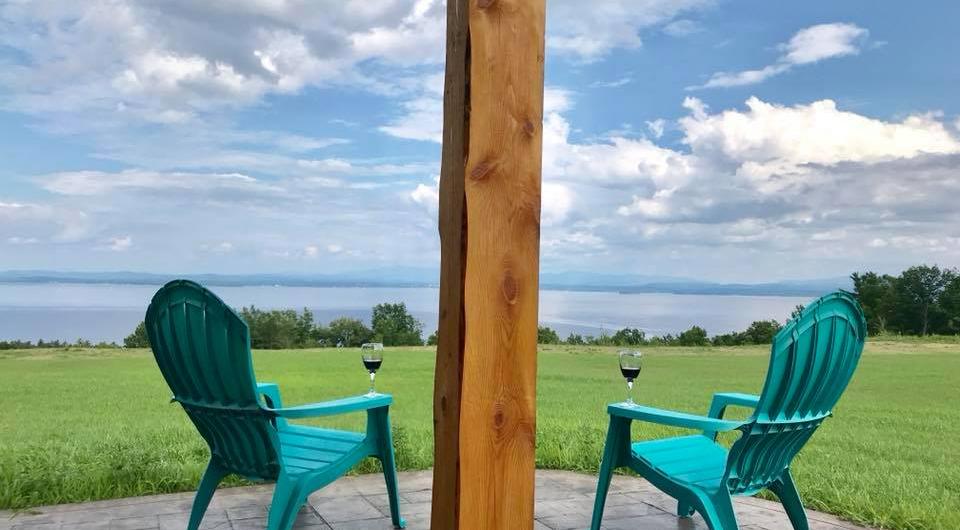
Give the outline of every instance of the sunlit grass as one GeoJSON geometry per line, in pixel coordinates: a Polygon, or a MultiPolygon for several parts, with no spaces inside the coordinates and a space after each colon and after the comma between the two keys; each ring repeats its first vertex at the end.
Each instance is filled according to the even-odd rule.
{"type": "MultiPolygon", "coordinates": [[[[148,351],[34,351],[0,352],[0,508],[23,508],[38,505],[194,489],[207,457],[206,447],[177,405],[168,404],[169,393],[148,351]]],[[[807,506],[873,525],[901,529],[960,528],[960,391],[960,344],[949,341],[924,342],[887,339],[871,343],[854,380],[835,413],[796,459],[794,469],[807,506]]],[[[623,399],[624,385],[617,372],[614,349],[558,346],[545,348],[539,356],[537,466],[594,473],[598,466],[606,427],[605,403],[623,399]]],[[[758,392],[767,366],[766,347],[678,348],[646,348],[647,362],[635,394],[639,402],[688,411],[705,413],[714,390],[758,392]]],[[[395,394],[393,413],[399,467],[419,470],[432,464],[432,402],[433,350],[425,348],[388,349],[377,389],[395,394]]],[[[364,392],[367,381],[356,350],[256,351],[255,362],[259,380],[279,382],[286,404],[297,404],[364,392]]],[[[634,424],[634,439],[665,436],[680,431],[644,424],[634,424]]],[[[342,428],[363,428],[363,415],[350,415],[324,423],[342,428]]],[[[367,461],[359,470],[370,471],[375,466],[367,461]]]]}

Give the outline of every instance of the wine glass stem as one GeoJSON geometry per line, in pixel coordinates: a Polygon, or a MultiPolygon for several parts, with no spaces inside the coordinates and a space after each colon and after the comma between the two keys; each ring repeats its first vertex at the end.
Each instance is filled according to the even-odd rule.
{"type": "Polygon", "coordinates": [[[633,379],[627,379],[627,389],[628,387],[627,396],[627,403],[630,404],[634,404],[634,402],[632,396],[633,383],[633,379]]]}
{"type": "Polygon", "coordinates": [[[375,395],[375,373],[374,371],[370,371],[370,385],[369,394],[373,395],[374,393],[375,395]]]}

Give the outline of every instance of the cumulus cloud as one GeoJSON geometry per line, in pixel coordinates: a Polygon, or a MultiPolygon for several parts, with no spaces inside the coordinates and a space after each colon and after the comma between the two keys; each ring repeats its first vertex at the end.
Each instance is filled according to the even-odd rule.
{"type": "MultiPolygon", "coordinates": [[[[713,112],[701,101],[690,97],[684,102],[688,115],[668,125],[680,131],[683,149],[667,147],[649,139],[616,136],[585,141],[573,139],[564,112],[573,107],[573,94],[555,89],[544,122],[542,245],[545,263],[568,262],[572,254],[583,260],[599,259],[610,265],[629,256],[669,263],[681,256],[710,260],[739,272],[747,252],[754,267],[808,276],[836,274],[834,266],[850,267],[852,262],[899,263],[903,259],[881,252],[889,248],[912,248],[947,261],[960,259],[960,247],[949,245],[959,237],[960,214],[951,202],[960,192],[960,141],[936,113],[915,114],[898,120],[881,120],[841,109],[829,99],[787,107],[750,97],[742,108],[713,112]],[[776,263],[776,256],[791,256],[791,263],[776,263]]],[[[421,183],[413,193],[418,199],[435,205],[435,186],[421,183]]],[[[700,270],[696,264],[675,264],[677,273],[700,270]]]]}
{"type": "Polygon", "coordinates": [[[174,1],[158,3],[129,0],[96,0],[66,5],[43,1],[6,4],[0,8],[0,21],[4,28],[0,44],[18,52],[0,79],[14,94],[5,106],[29,112],[124,109],[130,115],[161,122],[187,121],[197,113],[219,107],[249,104],[271,93],[293,93],[307,86],[353,85],[376,90],[389,82],[389,78],[373,79],[357,65],[370,60],[399,65],[436,64],[442,61],[442,2],[431,0],[377,2],[375,6],[359,7],[356,2],[327,3],[321,10],[311,3],[296,0],[276,3],[242,2],[231,3],[174,1]]]}
{"type": "MultiPolygon", "coordinates": [[[[553,0],[548,8],[547,45],[553,52],[586,62],[599,60],[615,48],[635,49],[642,45],[641,33],[645,30],[670,23],[683,14],[711,6],[714,2],[710,0],[645,0],[641,2],[633,0],[608,0],[586,4],[577,0],[553,0]]],[[[693,27],[684,23],[672,28],[675,33],[693,27]]]]}
{"type": "Polygon", "coordinates": [[[811,26],[800,30],[787,42],[778,47],[782,53],[776,62],[761,68],[734,72],[715,72],[703,85],[688,87],[688,90],[742,86],[760,83],[770,78],[787,72],[797,66],[815,63],[827,59],[858,54],[868,34],[867,30],[853,24],[845,23],[831,23],[811,26]]]}
{"type": "Polygon", "coordinates": [[[746,101],[747,111],[730,110],[711,115],[706,113],[704,103],[689,97],[684,104],[692,113],[678,121],[684,132],[684,141],[696,153],[718,154],[736,165],[736,174],[759,183],[759,190],[765,192],[777,191],[795,181],[795,176],[807,174],[807,165],[833,165],[844,161],[870,163],[918,156],[924,154],[948,154],[960,151],[960,143],[933,114],[913,114],[898,122],[886,122],[839,109],[833,100],[824,100],[789,107],[767,103],[753,96],[746,101]]]}

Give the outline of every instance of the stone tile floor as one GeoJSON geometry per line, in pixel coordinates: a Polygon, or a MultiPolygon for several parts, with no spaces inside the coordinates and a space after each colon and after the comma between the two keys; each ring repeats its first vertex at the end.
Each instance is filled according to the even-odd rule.
{"type": "MultiPolygon", "coordinates": [[[[185,530],[193,497],[192,492],[36,508],[18,513],[0,511],[0,530],[61,530],[128,529],[185,530]]],[[[344,529],[391,529],[388,504],[381,474],[343,478],[310,496],[308,504],[301,510],[295,528],[319,530],[344,529]]],[[[616,475],[611,486],[603,528],[641,530],[706,530],[707,526],[698,515],[690,519],[678,519],[675,515],[675,502],[641,479],[616,475]]],[[[538,471],[536,478],[536,530],[589,529],[596,480],[594,476],[560,471],[538,471]]],[[[229,530],[264,529],[272,491],[272,485],[224,489],[217,492],[206,515],[202,528],[229,530]]],[[[400,474],[402,514],[411,530],[429,528],[431,472],[413,472],[400,474]]],[[[735,505],[742,530],[788,530],[792,528],[779,504],[754,498],[740,498],[735,505]]],[[[825,514],[807,511],[811,530],[848,530],[861,528],[825,514]]]]}

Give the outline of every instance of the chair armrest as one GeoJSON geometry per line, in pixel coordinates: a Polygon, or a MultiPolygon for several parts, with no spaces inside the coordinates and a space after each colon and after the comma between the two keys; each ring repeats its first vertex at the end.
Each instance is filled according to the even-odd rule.
{"type": "Polygon", "coordinates": [[[324,402],[283,408],[277,408],[263,407],[266,411],[271,412],[281,417],[291,419],[326,416],[335,415],[378,408],[389,406],[392,402],[392,396],[388,394],[378,394],[374,396],[361,395],[324,402]]]}
{"type": "MultiPolygon", "coordinates": [[[[722,419],[726,409],[730,405],[754,408],[757,406],[760,398],[756,395],[741,393],[715,393],[713,397],[708,415],[710,418],[722,419]]],[[[711,429],[704,429],[704,435],[715,440],[718,431],[711,429]]]]}
{"type": "Polygon", "coordinates": [[[760,397],[755,395],[740,393],[715,393],[711,405],[709,416],[715,418],[721,418],[726,407],[731,405],[755,408],[758,404],[760,397]]]}
{"type": "Polygon", "coordinates": [[[732,421],[673,411],[638,405],[628,405],[617,403],[608,405],[608,413],[611,415],[636,420],[644,421],[683,428],[707,430],[717,432],[724,432],[733,430],[743,425],[743,421],[732,421]]]}
{"type": "Polygon", "coordinates": [[[266,396],[270,400],[265,404],[269,407],[278,408],[282,408],[282,402],[278,385],[274,383],[257,383],[257,390],[258,394],[266,396]]]}

